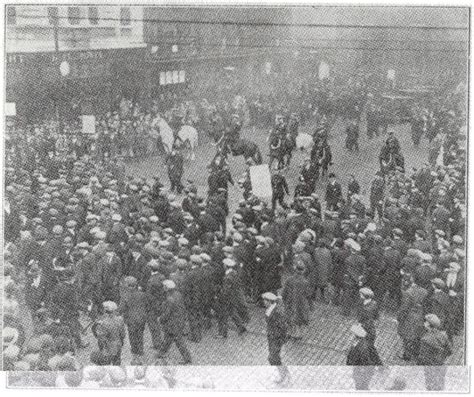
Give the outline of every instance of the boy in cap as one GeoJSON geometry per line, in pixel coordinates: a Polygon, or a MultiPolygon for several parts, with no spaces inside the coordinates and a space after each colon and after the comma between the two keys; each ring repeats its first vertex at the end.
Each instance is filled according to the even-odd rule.
{"type": "Polygon", "coordinates": [[[279,384],[289,380],[289,372],[287,367],[281,363],[281,350],[287,339],[287,328],[285,316],[284,316],[277,303],[278,297],[271,292],[267,292],[261,295],[266,309],[265,314],[267,329],[267,338],[269,354],[268,359],[270,365],[278,367],[279,377],[274,381],[279,384]]]}

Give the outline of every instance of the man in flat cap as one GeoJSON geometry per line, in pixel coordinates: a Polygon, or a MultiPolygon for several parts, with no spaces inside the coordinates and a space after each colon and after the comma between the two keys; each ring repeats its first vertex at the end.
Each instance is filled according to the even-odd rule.
{"type": "Polygon", "coordinates": [[[235,269],[237,264],[232,258],[224,258],[223,263],[226,270],[221,288],[218,294],[218,333],[217,338],[227,338],[228,330],[228,318],[231,317],[237,327],[238,333],[241,336],[246,330],[243,322],[248,318],[243,318],[241,316],[248,317],[247,309],[239,275],[235,269]]]}
{"type": "Polygon", "coordinates": [[[281,350],[283,346],[287,341],[288,337],[287,332],[287,326],[285,317],[278,305],[279,298],[273,292],[267,292],[261,295],[266,309],[265,314],[267,329],[267,338],[269,355],[268,360],[269,364],[278,368],[279,376],[275,381],[275,383],[281,384],[286,381],[289,381],[289,372],[287,367],[282,364],[281,355],[281,350]]]}
{"type": "Polygon", "coordinates": [[[173,343],[175,343],[182,357],[181,365],[191,364],[192,360],[184,338],[184,331],[186,324],[186,311],[181,294],[177,291],[175,283],[171,280],[164,280],[163,283],[164,290],[166,291],[166,298],[163,304],[162,312],[160,317],[160,321],[163,329],[164,336],[163,343],[157,358],[164,358],[173,343]]]}
{"type": "Polygon", "coordinates": [[[356,390],[368,390],[370,385],[371,380],[375,370],[375,366],[382,365],[382,363],[376,350],[367,340],[367,333],[363,327],[359,324],[355,324],[351,327],[351,331],[355,339],[348,353],[346,361],[346,365],[353,366],[353,374],[352,374],[356,390]]]}
{"type": "Polygon", "coordinates": [[[168,156],[166,162],[168,169],[168,174],[171,186],[169,191],[173,192],[176,191],[179,195],[183,188],[181,181],[184,171],[184,160],[183,156],[179,150],[173,145],[173,148],[171,152],[168,156]]]}
{"type": "Polygon", "coordinates": [[[305,277],[306,267],[303,261],[295,257],[294,264],[295,273],[288,278],[283,285],[282,298],[285,310],[285,313],[289,327],[289,335],[297,340],[302,338],[303,329],[309,325],[310,310],[310,304],[311,294],[309,281],[305,277]]]}
{"type": "Polygon", "coordinates": [[[425,300],[428,295],[428,291],[416,283],[413,275],[407,275],[408,286],[402,293],[402,298],[400,307],[397,316],[398,327],[397,330],[399,335],[403,342],[404,349],[402,360],[409,361],[418,356],[419,346],[420,340],[424,330],[423,325],[424,321],[423,310],[425,300]]]}
{"type": "Polygon", "coordinates": [[[93,328],[93,331],[97,339],[99,349],[105,365],[110,365],[121,366],[121,356],[126,332],[123,318],[117,314],[118,305],[112,301],[105,301],[103,304],[104,315],[98,320],[93,328]]]}
{"type": "Polygon", "coordinates": [[[202,338],[202,329],[201,329],[203,322],[201,308],[202,304],[201,299],[204,287],[200,271],[202,260],[201,255],[190,255],[190,270],[186,273],[182,284],[181,291],[183,298],[185,307],[187,311],[187,317],[189,320],[190,334],[189,339],[193,342],[200,342],[202,338]]]}
{"type": "Polygon", "coordinates": [[[80,293],[76,283],[75,282],[75,274],[73,268],[66,268],[61,273],[59,277],[59,282],[51,292],[50,299],[52,312],[56,311],[61,313],[61,322],[69,326],[73,333],[76,344],[78,348],[82,348],[86,346],[82,341],[80,332],[82,328],[79,321],[81,305],[79,299],[80,293]]]}
{"type": "Polygon", "coordinates": [[[329,181],[328,185],[327,183],[325,198],[326,202],[326,208],[330,211],[334,211],[338,209],[338,204],[343,201],[342,189],[340,183],[336,181],[336,176],[333,172],[328,175],[329,181]]]}
{"type": "Polygon", "coordinates": [[[350,248],[351,254],[344,260],[345,268],[345,272],[343,278],[343,293],[342,312],[344,316],[349,316],[354,308],[356,307],[358,300],[358,294],[359,288],[363,285],[366,274],[366,258],[360,254],[361,246],[352,239],[346,239],[345,244],[350,248]]]}
{"type": "Polygon", "coordinates": [[[164,275],[160,272],[160,263],[155,259],[151,259],[147,265],[150,270],[150,276],[147,283],[145,292],[147,299],[147,322],[151,335],[153,348],[158,351],[160,349],[162,342],[162,337],[161,328],[159,320],[162,310],[162,305],[166,298],[166,294],[163,286],[163,282],[165,279],[164,275]]]}
{"type": "Polygon", "coordinates": [[[452,354],[452,347],[445,332],[441,330],[441,320],[434,314],[430,313],[425,316],[425,320],[424,324],[426,331],[421,339],[419,353],[417,360],[417,365],[424,365],[425,383],[427,390],[438,391],[444,390],[446,372],[447,368],[445,364],[447,357],[452,354]]]}
{"type": "Polygon", "coordinates": [[[446,287],[446,283],[441,279],[437,277],[431,280],[432,292],[426,299],[425,306],[425,312],[435,314],[439,320],[441,324],[440,328],[446,331],[447,322],[450,312],[453,308],[450,300],[448,295],[445,291],[446,287]]]}
{"type": "Polygon", "coordinates": [[[101,279],[102,295],[105,300],[110,300],[118,303],[120,299],[120,281],[123,273],[121,260],[115,252],[112,244],[106,244],[106,252],[100,261],[101,279]]]}
{"type": "Polygon", "coordinates": [[[375,345],[376,329],[375,324],[379,317],[379,310],[378,303],[374,299],[374,293],[369,287],[364,287],[359,290],[360,304],[358,308],[357,318],[360,324],[364,329],[367,333],[367,340],[370,344],[375,345]]]}
{"type": "Polygon", "coordinates": [[[138,365],[143,364],[144,344],[144,334],[147,317],[147,300],[146,293],[140,289],[136,278],[132,276],[127,276],[124,280],[124,290],[120,300],[120,304],[118,310],[122,316],[127,327],[128,333],[132,356],[132,360],[130,365],[138,365]]]}

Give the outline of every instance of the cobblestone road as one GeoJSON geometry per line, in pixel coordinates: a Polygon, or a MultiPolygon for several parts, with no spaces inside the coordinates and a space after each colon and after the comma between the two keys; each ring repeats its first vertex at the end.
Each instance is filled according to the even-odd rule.
{"type": "MultiPolygon", "coordinates": [[[[350,343],[350,334],[349,329],[355,320],[339,315],[340,309],[336,306],[320,303],[315,306],[309,328],[301,341],[291,341],[284,347],[283,360],[287,365],[342,365],[345,361],[346,352],[350,343]]],[[[241,336],[231,332],[228,339],[223,341],[214,339],[215,327],[207,333],[199,344],[189,342],[194,364],[199,365],[267,365],[267,359],[264,314],[262,309],[254,307],[251,310],[252,319],[248,328],[249,332],[241,336]]],[[[353,173],[361,186],[362,194],[365,194],[375,173],[378,169],[378,154],[386,137],[380,137],[367,142],[364,121],[361,130],[360,151],[355,153],[347,152],[344,147],[344,123],[339,119],[332,129],[329,138],[334,160],[333,170],[339,176],[345,192],[349,173],[353,173]]],[[[404,365],[405,363],[398,357],[401,353],[401,344],[396,332],[396,324],[391,313],[383,313],[377,327],[378,336],[376,344],[385,365],[404,365]]],[[[203,143],[198,149],[195,162],[186,162],[184,178],[194,180],[201,194],[205,196],[207,187],[207,174],[206,166],[215,154],[215,148],[208,143],[203,143]]],[[[427,160],[428,150],[427,141],[423,141],[419,148],[414,148],[411,142],[408,125],[392,126],[401,144],[407,168],[418,167],[427,160]]],[[[167,173],[162,158],[154,157],[130,164],[129,171],[130,175],[151,177],[159,174],[162,182],[168,187],[167,173]]],[[[243,136],[254,141],[259,145],[264,156],[268,152],[265,131],[246,128],[243,132],[243,136]]],[[[299,166],[306,155],[299,152],[294,156],[292,167],[285,173],[292,193],[297,180],[299,166]]],[[[463,361],[463,341],[458,337],[455,341],[455,352],[449,359],[448,364],[461,365],[463,361]]],[[[232,174],[236,180],[244,171],[245,166],[243,158],[232,158],[230,166],[232,174]]],[[[229,198],[231,211],[236,208],[241,195],[240,190],[231,187],[229,198]]],[[[171,365],[179,361],[179,353],[173,348],[168,359],[171,365]]],[[[150,337],[146,337],[148,363],[152,361],[153,352],[150,346],[150,337]]],[[[317,187],[318,192],[322,194],[326,183],[320,182],[317,187]]],[[[303,127],[303,131],[314,127],[310,124],[303,127]]],[[[125,354],[125,363],[130,362],[125,354]]],[[[130,351],[127,345],[125,351],[130,351]]]]}

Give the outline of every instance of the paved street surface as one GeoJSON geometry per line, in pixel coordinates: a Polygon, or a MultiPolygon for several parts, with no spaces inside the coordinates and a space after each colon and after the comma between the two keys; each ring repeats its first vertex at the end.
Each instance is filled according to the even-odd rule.
{"type": "MultiPolygon", "coordinates": [[[[345,365],[346,352],[351,342],[350,327],[356,320],[341,316],[339,307],[320,302],[316,304],[311,317],[310,327],[301,341],[291,341],[284,347],[283,362],[289,365],[345,365]]],[[[264,313],[263,308],[251,307],[251,319],[247,332],[242,337],[231,331],[227,340],[214,339],[216,327],[207,332],[199,344],[188,342],[194,365],[266,365],[268,352],[266,343],[264,313]]],[[[344,147],[344,123],[338,119],[331,132],[329,141],[333,151],[334,164],[333,169],[339,177],[345,191],[348,173],[353,173],[360,182],[362,193],[365,194],[375,173],[378,169],[378,154],[386,137],[382,137],[366,142],[364,122],[361,129],[360,151],[356,153],[347,152],[344,147]]],[[[392,313],[382,313],[377,328],[378,335],[376,346],[385,365],[407,365],[399,357],[402,352],[402,346],[396,331],[397,326],[392,313]]],[[[186,163],[185,178],[194,180],[199,189],[199,194],[206,196],[208,171],[205,166],[211,161],[216,149],[207,143],[200,146],[196,155],[196,161],[186,163]]],[[[411,142],[408,125],[393,126],[400,141],[406,161],[406,169],[419,166],[427,160],[427,142],[423,141],[419,148],[415,149],[411,142]]],[[[161,157],[153,157],[130,165],[129,171],[130,175],[151,177],[159,174],[162,182],[168,187],[167,173],[161,157]]],[[[299,173],[298,168],[306,155],[302,153],[296,153],[292,167],[286,173],[292,194],[299,173]]],[[[245,129],[243,136],[259,143],[263,156],[268,152],[265,131],[245,129]]],[[[463,341],[458,336],[455,341],[454,353],[448,360],[447,365],[463,365],[463,341]]],[[[230,166],[234,179],[238,179],[245,167],[243,158],[233,158],[230,166]]],[[[230,188],[230,205],[231,211],[236,208],[241,195],[239,188],[230,188]]],[[[153,351],[148,331],[146,331],[145,346],[147,363],[153,362],[153,351]]],[[[174,346],[170,352],[168,360],[169,365],[177,364],[180,360],[178,350],[174,346]]],[[[128,340],[124,350],[123,360],[124,364],[130,364],[128,340]]],[[[91,348],[79,352],[86,362],[91,348]]],[[[318,189],[323,198],[324,183],[319,182],[318,189]]],[[[88,340],[95,346],[94,338],[89,335],[88,340]]],[[[303,130],[311,128],[309,124],[303,130]]]]}

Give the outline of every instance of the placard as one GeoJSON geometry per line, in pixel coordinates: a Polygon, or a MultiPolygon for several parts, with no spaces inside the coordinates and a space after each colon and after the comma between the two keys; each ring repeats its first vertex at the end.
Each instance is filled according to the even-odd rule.
{"type": "Polygon", "coordinates": [[[6,104],[5,102],[5,116],[16,116],[16,103],[11,103],[7,102],[6,104]]]}
{"type": "Polygon", "coordinates": [[[252,193],[257,197],[261,199],[266,199],[272,197],[272,193],[271,176],[268,164],[261,164],[263,165],[250,166],[250,177],[252,188],[252,193]]]}
{"type": "Polygon", "coordinates": [[[93,115],[83,115],[82,118],[82,133],[85,134],[95,134],[95,116],[93,115]]]}

